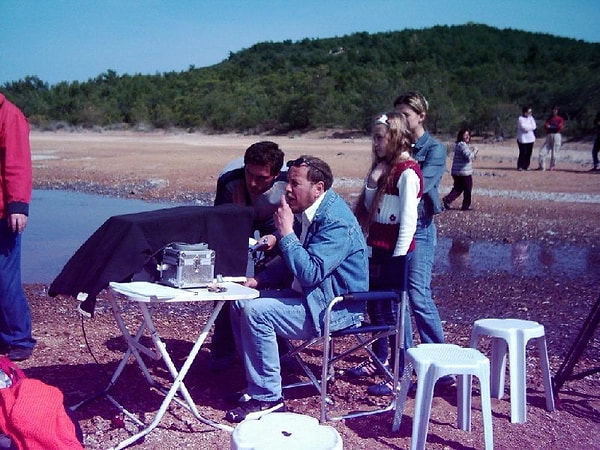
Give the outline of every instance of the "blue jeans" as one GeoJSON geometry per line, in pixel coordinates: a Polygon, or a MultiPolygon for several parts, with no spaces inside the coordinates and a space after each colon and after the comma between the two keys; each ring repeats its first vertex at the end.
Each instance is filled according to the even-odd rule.
{"type": "Polygon", "coordinates": [[[5,219],[0,219],[0,345],[11,346],[34,347],[36,341],[31,337],[31,318],[29,306],[21,283],[21,235],[11,231],[5,219]]]}
{"type": "MultiPolygon", "coordinates": [[[[409,265],[408,284],[409,301],[420,337],[421,343],[444,343],[443,328],[437,307],[432,298],[431,286],[432,271],[437,241],[436,227],[433,218],[426,220],[419,217],[415,234],[416,245],[409,265]]],[[[412,346],[412,342],[407,342],[407,348],[412,346]]]]}
{"type": "Polygon", "coordinates": [[[247,392],[252,398],[262,401],[276,401],[282,397],[282,384],[280,370],[280,360],[278,351],[277,336],[289,339],[305,340],[315,336],[316,331],[304,297],[299,297],[297,292],[289,289],[279,291],[261,290],[261,298],[249,300],[239,300],[232,303],[230,312],[233,332],[245,366],[247,385],[247,392]]]}

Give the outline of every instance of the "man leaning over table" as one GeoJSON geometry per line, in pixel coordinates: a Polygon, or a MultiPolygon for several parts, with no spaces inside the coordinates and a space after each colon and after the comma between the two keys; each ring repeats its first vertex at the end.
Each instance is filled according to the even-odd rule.
{"type": "MultiPolygon", "coordinates": [[[[322,332],[324,312],[329,302],[336,296],[348,293],[368,290],[368,264],[366,243],[355,217],[344,200],[332,190],[333,176],[329,165],[317,157],[303,156],[288,163],[288,180],[284,195],[274,217],[282,259],[247,281],[246,286],[261,289],[261,297],[253,300],[239,300],[232,304],[231,317],[235,338],[244,363],[249,401],[240,403],[225,416],[230,422],[240,422],[245,419],[256,419],[267,413],[285,411],[285,404],[283,400],[277,337],[304,340],[318,335],[322,332]],[[285,274],[291,273],[294,279],[290,288],[275,291],[267,290],[285,274]]],[[[334,309],[332,319],[332,329],[336,330],[359,324],[364,316],[364,304],[354,302],[334,309]]]]}
{"type": "MultiPolygon", "coordinates": [[[[273,213],[276,209],[284,184],[281,173],[284,159],[284,153],[275,142],[267,141],[260,141],[249,146],[244,153],[243,166],[228,170],[221,174],[218,179],[214,205],[233,204],[244,206],[253,206],[255,210],[255,216],[252,226],[253,233],[257,231],[265,242],[264,246],[265,254],[268,258],[276,256],[276,240],[273,235],[275,228],[272,218],[273,213]]],[[[226,304],[216,319],[211,342],[211,371],[220,371],[228,369],[235,359],[236,348],[230,323],[229,304],[226,304]]]]}

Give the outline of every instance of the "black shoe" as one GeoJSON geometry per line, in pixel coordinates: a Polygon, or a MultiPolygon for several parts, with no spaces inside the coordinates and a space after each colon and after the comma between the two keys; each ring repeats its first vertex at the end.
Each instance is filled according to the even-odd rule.
{"type": "Polygon", "coordinates": [[[239,423],[246,419],[255,420],[267,414],[274,412],[286,412],[286,407],[282,397],[279,400],[270,402],[271,401],[262,401],[254,399],[251,399],[247,402],[241,404],[235,409],[227,411],[225,418],[227,421],[235,423],[239,423]]]}
{"type": "MultiPolygon", "coordinates": [[[[352,368],[346,370],[346,373],[354,377],[366,377],[373,376],[380,373],[379,367],[370,359],[366,359],[360,363],[356,366],[352,368]]],[[[383,363],[385,367],[389,369],[389,364],[387,361],[383,363]]]]}
{"type": "Polygon", "coordinates": [[[392,387],[392,382],[388,381],[383,381],[379,383],[372,385],[367,388],[367,394],[374,396],[389,396],[393,394],[392,387]]]}
{"type": "MultiPolygon", "coordinates": [[[[367,394],[374,396],[389,396],[393,394],[392,386],[393,388],[392,381],[383,381],[379,383],[372,385],[367,388],[367,394]]],[[[411,380],[409,385],[407,389],[407,394],[414,395],[416,391],[416,383],[411,380]]],[[[403,380],[399,380],[399,391],[402,386],[403,380]]]]}
{"type": "Polygon", "coordinates": [[[456,381],[454,376],[450,375],[446,375],[446,376],[441,377],[437,380],[436,385],[442,387],[451,387],[455,382],[456,381]]]}
{"type": "Polygon", "coordinates": [[[12,361],[23,361],[27,359],[32,356],[33,351],[33,347],[15,346],[11,346],[6,356],[12,361]]]}
{"type": "Polygon", "coordinates": [[[245,390],[241,390],[243,391],[238,391],[234,393],[229,394],[224,397],[224,400],[228,403],[234,405],[238,405],[242,403],[245,403],[251,400],[251,397],[247,394],[245,390]]]}
{"type": "Polygon", "coordinates": [[[438,379],[434,387],[434,395],[442,396],[450,394],[456,390],[454,390],[455,384],[455,377],[450,375],[442,377],[438,379]]]}
{"type": "Polygon", "coordinates": [[[442,199],[444,207],[445,210],[449,210],[451,209],[450,204],[446,199],[447,198],[444,198],[442,199]]]}
{"type": "Polygon", "coordinates": [[[469,211],[473,210],[473,208],[469,206],[467,207],[462,207],[461,210],[464,211],[469,211]]]}

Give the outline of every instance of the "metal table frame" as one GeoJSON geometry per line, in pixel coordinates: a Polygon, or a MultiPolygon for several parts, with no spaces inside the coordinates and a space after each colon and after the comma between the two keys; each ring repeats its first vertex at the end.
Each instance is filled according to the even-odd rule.
{"type": "Polygon", "coordinates": [[[184,379],[204,342],[216,318],[226,301],[259,297],[259,291],[231,282],[223,282],[218,285],[227,289],[225,292],[210,292],[206,289],[181,290],[142,282],[132,283],[111,283],[108,292],[108,300],[116,322],[127,344],[127,349],[107,385],[102,391],[72,407],[75,409],[94,398],[104,396],[124,414],[140,427],[144,427],[139,432],[118,444],[114,449],[123,449],[149,433],[159,424],[172,401],[188,409],[200,422],[225,431],[232,432],[233,428],[202,416],[184,384],[184,379]],[[154,324],[148,305],[153,304],[184,302],[215,302],[215,307],[195,341],[180,370],[176,368],[159,333],[154,324]],[[133,356],[148,383],[165,396],[152,422],[148,425],[142,422],[118,402],[108,391],[115,385],[131,356],[133,356]],[[155,360],[163,359],[173,379],[171,387],[167,390],[153,378],[140,353],[142,353],[155,360]],[[141,318],[137,331],[133,336],[124,321],[121,308],[116,300],[120,297],[137,304],[140,310],[141,318]],[[140,342],[141,337],[147,332],[152,340],[153,348],[147,347],[140,342]],[[156,294],[152,294],[152,289],[156,289],[156,294]]]}

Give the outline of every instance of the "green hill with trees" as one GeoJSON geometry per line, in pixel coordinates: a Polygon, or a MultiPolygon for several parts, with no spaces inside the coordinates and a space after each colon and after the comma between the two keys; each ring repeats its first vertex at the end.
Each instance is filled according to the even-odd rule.
{"type": "Polygon", "coordinates": [[[35,76],[4,84],[0,89],[13,101],[21,107],[34,126],[49,129],[59,123],[82,127],[122,127],[183,128],[208,132],[283,133],[327,127],[366,130],[376,114],[392,107],[393,99],[403,91],[417,89],[425,94],[431,105],[427,126],[435,133],[454,133],[462,124],[468,124],[478,133],[509,137],[515,135],[515,120],[524,104],[531,105],[538,120],[542,120],[554,104],[558,104],[568,124],[567,134],[581,136],[591,130],[593,118],[600,109],[600,44],[510,29],[500,29],[478,24],[467,24],[371,34],[362,32],[335,38],[259,43],[247,49],[231,53],[227,59],[213,66],[152,75],[119,75],[111,69],[85,82],[60,82],[52,86],[35,76]]]}

